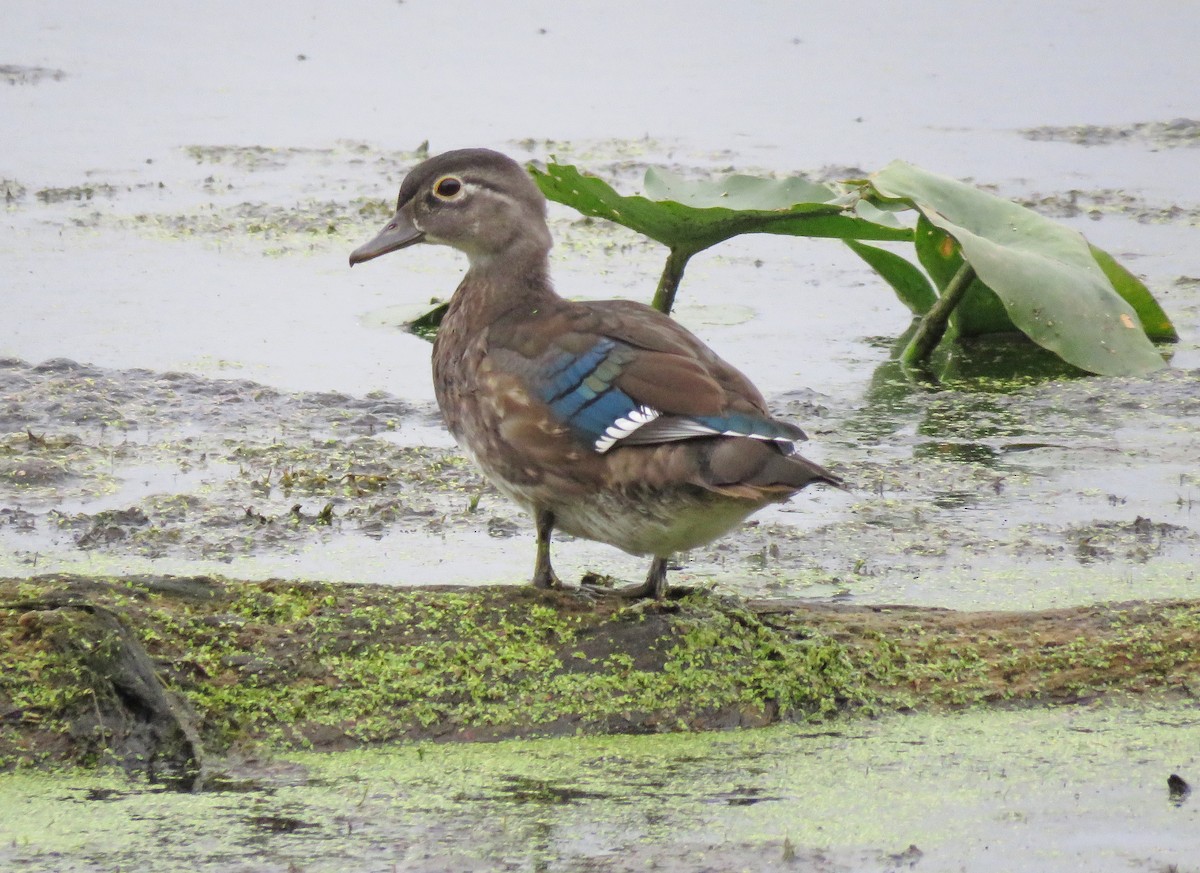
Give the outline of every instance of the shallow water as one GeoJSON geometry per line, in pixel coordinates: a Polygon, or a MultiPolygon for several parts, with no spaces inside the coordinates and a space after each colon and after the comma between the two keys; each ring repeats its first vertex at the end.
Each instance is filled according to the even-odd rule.
{"type": "Polygon", "coordinates": [[[409,746],[387,751],[292,756],[274,766],[254,788],[200,795],[162,793],[115,778],[84,774],[0,777],[0,864],[28,871],[129,869],[253,871],[414,870],[845,870],[1000,871],[1014,870],[1191,871],[1200,852],[1200,821],[1194,799],[1167,788],[1170,775],[1194,776],[1200,768],[1200,719],[1193,706],[1143,709],[1100,708],[891,717],[881,721],[771,728],[727,734],[561,739],[490,744],[409,746]]]}
{"type": "MultiPolygon", "coordinates": [[[[887,360],[909,314],[854,256],[832,241],[743,236],[692,259],[678,316],[757,381],[774,405],[810,431],[809,455],[844,474],[854,493],[807,492],[737,536],[687,556],[677,578],[743,592],[1011,609],[1196,592],[1199,423],[1194,397],[1200,362],[1200,184],[1193,170],[1197,141],[1176,118],[1196,114],[1189,13],[1169,2],[1136,9],[1105,1],[1049,10],[1024,4],[931,7],[921,15],[872,2],[851,18],[835,7],[761,3],[753,16],[719,6],[610,4],[584,17],[550,3],[525,4],[517,14],[474,7],[470,27],[440,3],[262,4],[154,14],[131,2],[105,8],[67,1],[9,3],[0,51],[9,86],[0,89],[0,107],[15,132],[5,150],[4,306],[0,354],[33,363],[64,357],[98,366],[131,395],[150,383],[125,369],[190,373],[214,380],[168,410],[131,396],[107,418],[72,420],[70,406],[8,386],[8,431],[75,435],[109,458],[55,500],[0,477],[0,497],[29,523],[0,525],[0,572],[221,572],[252,578],[285,575],[391,583],[519,581],[532,560],[529,523],[487,492],[478,518],[460,493],[432,499],[442,522],[354,526],[235,545],[196,520],[231,522],[239,511],[284,518],[298,495],[252,488],[240,450],[327,434],[343,402],[329,398],[320,421],[304,424],[317,402],[283,413],[218,380],[240,378],[291,392],[388,393],[402,409],[388,428],[359,430],[388,445],[451,449],[432,408],[427,343],[396,330],[398,320],[455,287],[463,262],[449,250],[421,247],[349,272],[346,252],[376,230],[416,147],[497,146],[521,158],[574,160],[634,192],[646,164],[663,163],[692,176],[735,171],[845,173],[877,168],[896,156],[973,179],[1060,217],[1143,275],[1180,328],[1170,372],[1142,380],[1004,381],[1002,365],[964,376],[942,393],[909,383],[887,360]],[[83,549],[60,519],[133,508],[169,529],[182,546],[120,538],[83,549]],[[235,402],[255,411],[231,436],[227,420],[204,421],[204,407],[235,402]],[[205,514],[155,513],[162,496],[201,502],[205,514]],[[447,64],[441,39],[447,36],[475,65],[447,64]],[[1109,127],[1081,138],[1068,128],[1085,122],[1109,127]]],[[[556,283],[567,295],[649,297],[664,255],[659,247],[554,206],[556,283]]],[[[643,562],[590,543],[562,542],[557,561],[568,578],[594,569],[632,580],[643,562]]],[[[299,495],[309,515],[330,501],[339,520],[373,510],[334,490],[299,495]]],[[[265,482],[282,468],[252,469],[265,482]]]]}

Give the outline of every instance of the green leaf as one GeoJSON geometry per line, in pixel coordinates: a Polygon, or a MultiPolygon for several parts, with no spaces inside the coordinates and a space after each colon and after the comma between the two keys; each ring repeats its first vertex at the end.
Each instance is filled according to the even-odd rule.
{"type": "Polygon", "coordinates": [[[901,210],[908,211],[909,207],[906,205],[897,207],[892,205],[884,204],[877,205],[866,199],[858,198],[854,204],[855,214],[864,219],[875,223],[897,228],[906,226],[897,218],[897,212],[901,210]]]}
{"type": "Polygon", "coordinates": [[[1104,375],[1139,375],[1166,366],[1138,321],[1138,313],[1118,294],[1081,235],[1021,206],[958,181],[897,161],[872,176],[872,185],[882,197],[909,200],[931,223],[954,238],[981,281],[998,297],[1011,321],[1035,342],[1082,369],[1104,375]]]}
{"type": "Polygon", "coordinates": [[[405,322],[405,328],[410,332],[428,341],[432,342],[449,307],[449,302],[440,302],[410,321],[405,322]]]}
{"type": "MultiPolygon", "coordinates": [[[[951,320],[957,336],[975,336],[1019,332],[997,295],[976,277],[952,315],[951,320]]],[[[939,292],[943,292],[962,264],[961,250],[954,238],[929,222],[922,213],[918,219],[914,240],[918,259],[934,280],[939,292]]]]}
{"type": "Polygon", "coordinates": [[[908,260],[890,251],[853,240],[845,240],[846,244],[880,275],[894,290],[901,301],[916,315],[923,315],[936,303],[937,295],[924,273],[908,260]]]}
{"type": "Polygon", "coordinates": [[[715,182],[689,182],[659,171],[647,172],[646,189],[689,201],[620,195],[599,178],[581,173],[575,166],[551,163],[544,172],[530,167],[534,180],[547,198],[568,205],[584,214],[614,221],[676,250],[691,254],[743,233],[766,233],[849,239],[910,240],[913,232],[906,228],[877,223],[857,216],[848,204],[827,202],[836,192],[803,179],[787,180],[757,180],[742,175],[715,182]],[[823,197],[821,201],[795,203],[782,207],[778,204],[795,195],[823,197]],[[722,191],[729,194],[738,207],[688,204],[722,201],[722,191]]]}
{"type": "Polygon", "coordinates": [[[732,175],[716,181],[689,180],[668,171],[651,167],[645,172],[644,186],[647,198],[658,201],[671,201],[698,208],[719,207],[736,210],[785,210],[802,203],[828,203],[836,199],[841,193],[826,185],[814,182],[799,176],[779,180],[743,175],[732,175]]]}
{"type": "Polygon", "coordinates": [[[1144,284],[1106,252],[1090,244],[1091,253],[1118,293],[1134,308],[1145,331],[1152,340],[1175,342],[1179,339],[1178,333],[1169,318],[1144,284]]]}
{"type": "MultiPolygon", "coordinates": [[[[1141,325],[1151,340],[1177,342],[1178,335],[1171,321],[1143,283],[1103,250],[1089,244],[1091,253],[1115,289],[1136,310],[1141,325]]],[[[977,280],[955,313],[955,328],[961,336],[975,336],[1018,331],[999,300],[981,281],[977,280]]],[[[919,261],[934,279],[940,291],[957,270],[962,257],[954,239],[920,215],[915,232],[915,245],[919,261]]]]}

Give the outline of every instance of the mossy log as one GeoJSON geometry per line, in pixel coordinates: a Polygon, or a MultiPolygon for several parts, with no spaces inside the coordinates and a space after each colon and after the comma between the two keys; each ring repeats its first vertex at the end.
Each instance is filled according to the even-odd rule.
{"type": "Polygon", "coordinates": [[[991,704],[1055,704],[1119,694],[1190,694],[1200,668],[1200,601],[1140,602],[1034,612],[959,612],[927,608],[736,600],[696,591],[661,604],[589,600],[573,592],[547,594],[525,587],[399,589],[379,586],[170,577],[95,578],[48,576],[0,582],[0,769],[55,763],[115,763],[194,786],[202,782],[205,748],[218,755],[252,746],[333,748],[406,739],[480,739],[589,732],[641,732],[730,728],[847,714],[991,704]]]}

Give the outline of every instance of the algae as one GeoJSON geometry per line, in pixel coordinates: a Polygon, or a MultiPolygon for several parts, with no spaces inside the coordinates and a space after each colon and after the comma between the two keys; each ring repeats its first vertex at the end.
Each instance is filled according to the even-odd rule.
{"type": "Polygon", "coordinates": [[[872,721],[835,719],[819,727],[784,726],[722,734],[584,737],[475,744],[419,743],[335,753],[291,753],[271,764],[245,762],[257,779],[216,793],[171,795],[110,772],[0,775],[0,863],[32,871],[152,868],[158,870],[328,871],[349,869],[591,871],[801,869],[836,873],[853,870],[999,871],[1017,869],[1086,869],[1098,872],[1188,870],[1200,851],[1199,806],[1172,796],[1172,780],[1194,780],[1199,769],[1200,721],[1191,704],[1129,708],[1108,706],[896,716],[872,721]]]}
{"type": "Polygon", "coordinates": [[[61,81],[67,77],[67,73],[61,69],[11,64],[0,64],[0,78],[10,86],[36,85],[46,81],[61,81]]]}
{"type": "Polygon", "coordinates": [[[1062,126],[1043,126],[1021,130],[1021,134],[1028,139],[1039,140],[1062,141],[1084,146],[1105,145],[1120,142],[1134,142],[1143,146],[1148,145],[1159,148],[1190,147],[1200,144],[1200,121],[1186,118],[1177,118],[1166,122],[1143,122],[1126,125],[1105,125],[1085,124],[1062,126]]]}
{"type": "Polygon", "coordinates": [[[14,714],[0,740],[0,766],[35,765],[55,756],[96,761],[98,750],[85,742],[74,748],[55,742],[63,727],[90,718],[88,684],[79,682],[78,647],[46,638],[47,622],[67,604],[118,612],[157,665],[164,684],[196,708],[204,746],[220,751],[251,743],[326,748],[423,736],[472,738],[593,731],[648,731],[724,727],[833,713],[855,696],[854,679],[840,657],[840,647],[816,633],[783,644],[776,634],[739,609],[696,595],[662,610],[601,608],[571,594],[548,600],[532,590],[508,588],[426,591],[281,582],[257,584],[205,580],[49,578],[0,582],[0,629],[7,653],[0,703],[14,714]]]}
{"type": "Polygon", "coordinates": [[[0,769],[67,762],[131,761],[111,731],[95,742],[95,668],[82,655],[104,642],[63,624],[62,609],[82,609],[120,617],[123,638],[138,641],[164,689],[195,710],[196,744],[219,756],[240,749],[337,748],[419,738],[482,740],[513,736],[687,731],[947,707],[1078,702],[1104,696],[1189,696],[1200,662],[1200,606],[1192,600],[1012,614],[769,601],[745,602],[697,591],[659,605],[597,602],[573,592],[545,594],[525,587],[414,589],[276,581],[255,583],[210,578],[132,577],[108,579],[51,576],[0,581],[0,633],[5,669],[0,680],[0,711],[9,713],[0,732],[0,769]]]}

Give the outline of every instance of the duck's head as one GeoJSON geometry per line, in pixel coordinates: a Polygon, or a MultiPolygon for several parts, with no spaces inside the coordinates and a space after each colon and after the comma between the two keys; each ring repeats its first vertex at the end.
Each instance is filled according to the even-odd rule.
{"type": "Polygon", "coordinates": [[[487,149],[466,149],[447,152],[429,159],[414,167],[402,181],[395,214],[373,239],[351,252],[351,266],[421,242],[451,246],[467,254],[473,268],[484,266],[497,258],[544,258],[552,243],[546,223],[546,200],[524,168],[509,157],[487,149]]]}

